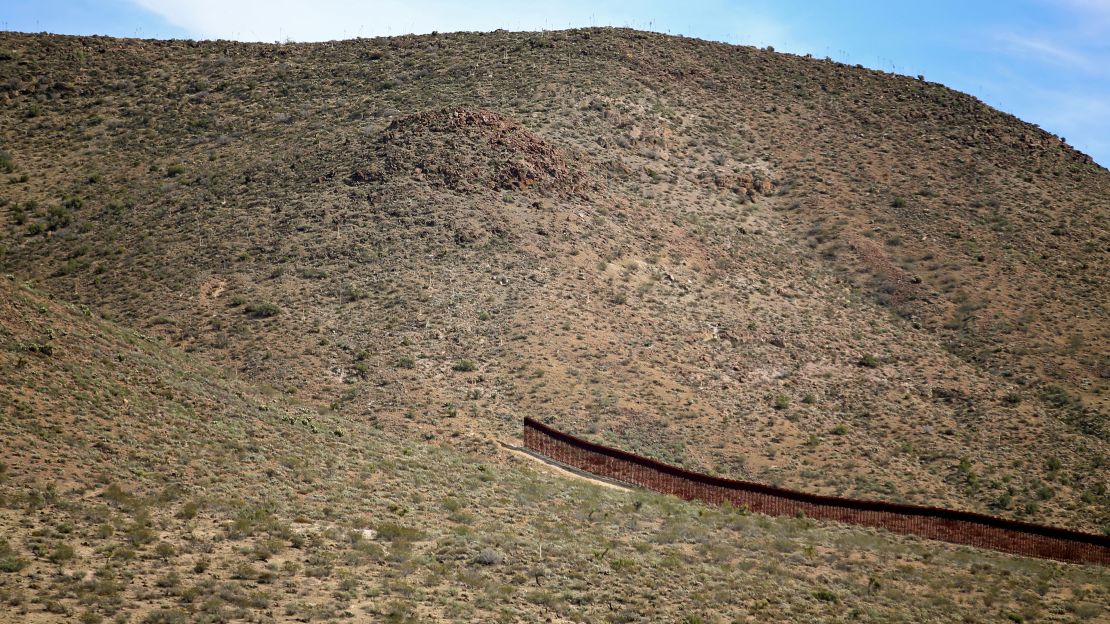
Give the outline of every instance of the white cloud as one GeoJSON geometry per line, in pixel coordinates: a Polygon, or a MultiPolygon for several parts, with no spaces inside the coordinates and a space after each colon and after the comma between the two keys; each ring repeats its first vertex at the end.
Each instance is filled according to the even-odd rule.
{"type": "Polygon", "coordinates": [[[1110,67],[1104,58],[1100,59],[1098,55],[1069,48],[1044,38],[1028,36],[1012,33],[997,34],[997,39],[1006,51],[1023,55],[1041,62],[1045,62],[1088,73],[1103,74],[1110,72],[1110,67]]]}
{"type": "Polygon", "coordinates": [[[1110,39],[1110,0],[1041,0],[1042,4],[1054,10],[1046,15],[1049,21],[1068,23],[1063,34],[1073,43],[1082,41],[1091,45],[1105,47],[1110,39]]]}
{"type": "Polygon", "coordinates": [[[1110,0],[1049,0],[1049,4],[1064,8],[1084,13],[1090,16],[1099,17],[1110,19],[1110,0]]]}
{"type": "Polygon", "coordinates": [[[1105,133],[1110,133],[1110,93],[1100,95],[1096,93],[1081,93],[1042,89],[1033,89],[1029,95],[1034,95],[1040,106],[1035,115],[1047,126],[1058,128],[1063,132],[1070,132],[1066,136],[1080,140],[1085,129],[1089,132],[1092,128],[1100,129],[1105,133]]]}

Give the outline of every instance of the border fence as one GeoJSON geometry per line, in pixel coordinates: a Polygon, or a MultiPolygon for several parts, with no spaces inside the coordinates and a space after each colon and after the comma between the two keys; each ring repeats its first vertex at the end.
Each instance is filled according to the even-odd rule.
{"type": "Polygon", "coordinates": [[[1110,565],[1110,537],[962,511],[914,505],[816,495],[753,482],[716,477],[698,473],[588,441],[557,430],[530,418],[524,418],[524,447],[563,464],[600,476],[685,499],[717,504],[727,502],[750,511],[775,516],[800,516],[861,526],[882,528],[894,533],[912,535],[1009,553],[1074,563],[1110,565]]]}

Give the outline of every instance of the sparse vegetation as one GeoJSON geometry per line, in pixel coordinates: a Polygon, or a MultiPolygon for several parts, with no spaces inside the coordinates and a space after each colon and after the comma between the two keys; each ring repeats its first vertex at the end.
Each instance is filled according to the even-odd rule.
{"type": "Polygon", "coordinates": [[[16,619],[32,621],[542,621],[1008,621],[1097,620],[1108,600],[1106,573],[795,519],[777,520],[577,482],[508,451],[522,415],[541,417],[563,429],[687,468],[825,493],[953,507],[1098,532],[1108,531],[1106,409],[1107,172],[1039,130],[940,85],[804,57],[616,28],[540,33],[458,33],[320,44],[144,41],[0,33],[0,84],[7,84],[0,202],[0,360],[0,431],[7,468],[0,477],[0,598],[16,619]]]}

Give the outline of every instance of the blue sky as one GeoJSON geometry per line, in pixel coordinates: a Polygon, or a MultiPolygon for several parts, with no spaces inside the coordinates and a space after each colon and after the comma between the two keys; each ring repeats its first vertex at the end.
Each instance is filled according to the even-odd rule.
{"type": "Polygon", "coordinates": [[[308,2],[289,0],[5,0],[0,11],[0,28],[6,30],[167,38],[220,38],[253,41],[312,41],[415,32],[506,29],[531,30],[597,25],[626,26],[729,42],[763,46],[915,75],[920,74],[976,96],[990,104],[1058,134],[1105,165],[1110,165],[1110,0],[916,1],[847,0],[839,2],[788,0],[687,0],[683,2],[602,0],[558,2],[407,0],[315,0],[308,2]]]}

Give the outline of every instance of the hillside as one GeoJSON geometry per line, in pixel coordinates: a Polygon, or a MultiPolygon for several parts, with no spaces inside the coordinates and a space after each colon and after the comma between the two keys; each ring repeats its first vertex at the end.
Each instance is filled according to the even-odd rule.
{"type": "Polygon", "coordinates": [[[814,491],[954,507],[1095,531],[1110,528],[1107,431],[1110,174],[1058,139],[941,85],[816,59],[625,30],[595,29],[548,33],[459,34],[287,45],[148,41],[0,34],[0,131],[3,137],[2,266],[60,298],[160,340],[319,412],[392,435],[457,447],[459,438],[493,441],[519,435],[519,416],[538,416],[580,435],[692,468],[814,491]]]}
{"type": "Polygon", "coordinates": [[[554,476],[473,436],[456,438],[451,448],[383,433],[364,420],[312,409],[271,390],[260,389],[142,334],[122,329],[81,307],[57,303],[38,290],[7,277],[0,280],[0,428],[5,450],[0,469],[0,615],[2,622],[79,621],[83,622],[462,621],[764,621],[768,618],[942,622],[961,612],[967,621],[1002,620],[1069,621],[1101,617],[1109,584],[1102,568],[1064,565],[792,519],[773,519],[693,505],[645,492],[617,491],[554,476]]]}

